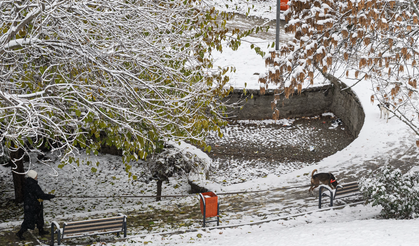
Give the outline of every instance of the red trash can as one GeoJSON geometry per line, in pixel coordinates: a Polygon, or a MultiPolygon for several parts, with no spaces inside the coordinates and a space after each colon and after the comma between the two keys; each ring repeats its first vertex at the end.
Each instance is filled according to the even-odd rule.
{"type": "Polygon", "coordinates": [[[200,206],[201,212],[203,216],[203,227],[205,227],[205,224],[211,222],[217,222],[217,226],[219,226],[219,205],[218,196],[213,192],[206,192],[202,193],[199,193],[200,199],[200,206]],[[205,219],[209,217],[217,217],[217,220],[207,221],[205,219]]]}
{"type": "Polygon", "coordinates": [[[288,0],[280,0],[280,10],[284,11],[289,9],[288,0]]]}

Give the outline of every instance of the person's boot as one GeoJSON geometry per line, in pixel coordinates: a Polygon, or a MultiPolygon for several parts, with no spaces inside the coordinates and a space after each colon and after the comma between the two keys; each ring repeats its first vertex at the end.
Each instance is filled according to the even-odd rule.
{"type": "Polygon", "coordinates": [[[21,240],[25,240],[25,238],[23,236],[23,231],[20,230],[17,234],[16,232],[16,236],[21,240]]]}
{"type": "Polygon", "coordinates": [[[50,231],[45,230],[42,228],[40,229],[39,230],[39,235],[42,236],[50,233],[48,232],[50,231]]]}

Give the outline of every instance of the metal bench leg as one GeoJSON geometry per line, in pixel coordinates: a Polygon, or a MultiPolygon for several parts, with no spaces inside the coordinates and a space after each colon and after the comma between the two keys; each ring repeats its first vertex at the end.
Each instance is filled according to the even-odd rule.
{"type": "Polygon", "coordinates": [[[59,246],[61,243],[61,232],[59,229],[57,233],[58,233],[57,241],[59,246]]]}
{"type": "Polygon", "coordinates": [[[321,201],[322,197],[322,191],[323,187],[320,187],[319,190],[319,207],[318,205],[319,209],[321,209],[322,203],[322,199],[321,201]]]}
{"type": "Polygon", "coordinates": [[[217,208],[217,226],[219,226],[219,203],[218,201],[217,208]]]}
{"type": "Polygon", "coordinates": [[[51,239],[50,246],[54,246],[54,223],[51,223],[51,239]]]}
{"type": "Polygon", "coordinates": [[[124,228],[124,238],[128,237],[127,236],[127,227],[126,218],[125,216],[123,224],[124,228]]]}

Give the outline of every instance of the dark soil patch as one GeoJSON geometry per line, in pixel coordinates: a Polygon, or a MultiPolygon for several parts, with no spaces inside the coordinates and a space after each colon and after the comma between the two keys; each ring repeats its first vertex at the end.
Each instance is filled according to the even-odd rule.
{"type": "Polygon", "coordinates": [[[272,148],[266,148],[270,139],[277,137],[281,139],[281,136],[270,136],[266,135],[266,141],[259,144],[255,144],[250,141],[246,142],[241,139],[238,141],[231,141],[219,144],[211,143],[212,150],[209,156],[212,158],[228,158],[233,157],[239,159],[246,159],[251,160],[257,158],[264,159],[269,162],[273,159],[286,161],[317,162],[328,156],[332,155],[350,144],[354,139],[343,124],[334,129],[330,129],[331,123],[335,119],[328,117],[320,117],[312,119],[299,119],[294,122],[292,126],[271,125],[262,127],[254,124],[232,124],[229,126],[238,126],[242,128],[242,133],[246,135],[246,131],[259,131],[263,136],[265,128],[282,129],[285,131],[289,131],[292,138],[299,138],[304,140],[304,146],[292,144],[292,141],[285,141],[272,148]],[[317,134],[304,135],[302,129],[311,130],[317,134]]]}
{"type": "Polygon", "coordinates": [[[209,137],[208,142],[212,149],[209,155],[213,160],[210,175],[217,176],[221,173],[230,172],[232,167],[238,170],[248,168],[259,168],[260,172],[254,174],[252,178],[263,177],[270,173],[279,175],[288,171],[298,169],[310,165],[338,152],[350,144],[354,139],[343,123],[334,127],[333,123],[337,119],[331,116],[320,116],[318,117],[296,119],[291,125],[267,124],[252,123],[253,121],[231,124],[223,130],[226,134],[221,139],[215,136],[209,137]]]}

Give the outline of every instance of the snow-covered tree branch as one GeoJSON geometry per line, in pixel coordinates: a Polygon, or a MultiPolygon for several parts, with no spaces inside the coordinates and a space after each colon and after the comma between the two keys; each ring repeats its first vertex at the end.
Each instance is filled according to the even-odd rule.
{"type": "MultiPolygon", "coordinates": [[[[214,69],[210,55],[212,49],[222,50],[221,42],[227,39],[224,19],[230,18],[229,14],[221,13],[198,1],[166,1],[50,0],[0,1],[0,113],[0,139],[8,149],[22,148],[28,151],[39,151],[46,147],[60,152],[64,163],[72,162],[80,146],[95,154],[102,145],[115,146],[123,151],[125,161],[142,158],[155,151],[159,142],[169,140],[186,140],[205,147],[204,137],[208,130],[216,130],[224,124],[223,115],[225,107],[220,100],[230,92],[224,87],[229,78],[224,76],[227,70],[214,69]]],[[[233,36],[240,38],[247,34],[236,32],[233,36]]],[[[238,42],[231,41],[230,45],[235,46],[238,42]]]]}
{"type": "Polygon", "coordinates": [[[289,1],[290,9],[286,11],[287,24],[286,31],[295,34],[293,41],[283,45],[279,51],[273,52],[266,62],[271,65],[269,75],[265,78],[261,78],[262,82],[279,84],[287,96],[294,93],[295,89],[301,90],[303,84],[312,82],[316,73],[333,74],[338,77],[343,76],[351,79],[371,82],[374,93],[371,97],[371,101],[377,100],[381,103],[390,103],[389,110],[417,133],[419,132],[419,118],[417,81],[419,81],[419,72],[417,62],[419,55],[419,48],[418,31],[419,23],[417,11],[418,1],[371,0],[349,1],[344,0],[334,1],[314,1],[293,0],[289,1]]]}

